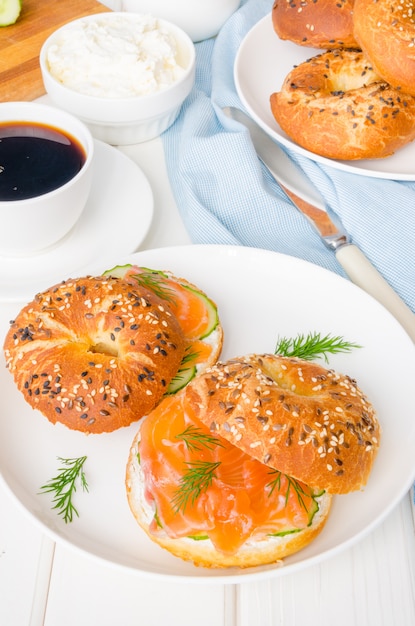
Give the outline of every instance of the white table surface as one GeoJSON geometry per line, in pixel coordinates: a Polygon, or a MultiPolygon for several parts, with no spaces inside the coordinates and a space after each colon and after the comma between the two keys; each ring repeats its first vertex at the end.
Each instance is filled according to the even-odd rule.
{"type": "MultiPolygon", "coordinates": [[[[52,541],[33,523],[14,499],[0,486],[0,626],[153,626],[342,626],[415,626],[415,534],[409,499],[405,498],[380,527],[353,547],[328,560],[299,572],[257,583],[251,582],[238,585],[204,584],[191,585],[173,582],[155,582],[96,561],[84,554],[52,541]]],[[[151,229],[140,249],[191,243],[182,222],[169,186],[161,139],[139,145],[126,147],[121,150],[137,163],[148,177],[154,193],[155,215],[151,229]]],[[[8,322],[13,316],[16,306],[2,304],[0,308],[0,328],[7,329],[8,322]]]]}
{"type": "MultiPolygon", "coordinates": [[[[252,582],[236,585],[175,583],[150,580],[98,562],[90,557],[51,540],[31,519],[0,483],[0,626],[306,626],[415,626],[415,531],[409,498],[405,498],[376,530],[351,548],[319,564],[295,573],[256,583],[252,582]]],[[[191,244],[172,195],[165,166],[161,139],[138,145],[125,147],[121,150],[140,166],[148,178],[154,192],[155,214],[151,228],[140,249],[191,244]]],[[[0,329],[7,329],[8,322],[16,312],[16,305],[0,305],[0,329]]],[[[103,0],[104,4],[116,10],[121,8],[121,0],[103,0]]]]}

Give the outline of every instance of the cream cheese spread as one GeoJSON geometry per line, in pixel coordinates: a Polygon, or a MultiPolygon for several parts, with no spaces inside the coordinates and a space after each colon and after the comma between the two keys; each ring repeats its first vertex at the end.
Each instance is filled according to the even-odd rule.
{"type": "Polygon", "coordinates": [[[47,50],[47,61],[51,75],[67,87],[81,93],[98,97],[119,98],[148,95],[169,87],[183,75],[185,69],[179,65],[177,43],[172,35],[164,29],[157,19],[149,16],[127,14],[118,16],[104,14],[93,20],[80,20],[76,27],[63,29],[58,38],[47,50]]]}

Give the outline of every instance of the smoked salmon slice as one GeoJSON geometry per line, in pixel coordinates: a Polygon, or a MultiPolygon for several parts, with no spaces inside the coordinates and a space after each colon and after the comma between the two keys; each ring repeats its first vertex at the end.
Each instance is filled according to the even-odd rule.
{"type": "Polygon", "coordinates": [[[154,534],[165,532],[170,538],[190,537],[196,540],[210,539],[217,550],[225,554],[234,554],[248,539],[299,532],[311,524],[315,514],[319,509],[317,499],[322,493],[311,489],[306,485],[264,465],[224,439],[211,433],[195,416],[183,392],[166,398],[142,423],[137,456],[145,478],[145,498],[154,509],[154,517],[150,525],[150,532],[154,534]]]}
{"type": "Polygon", "coordinates": [[[142,285],[164,299],[175,315],[187,340],[186,352],[181,366],[178,373],[171,382],[168,389],[167,394],[176,393],[193,379],[196,374],[200,373],[208,366],[213,364],[219,356],[222,347],[223,333],[219,318],[217,306],[205,293],[184,279],[177,278],[169,272],[128,264],[122,266],[118,266],[106,271],[103,275],[110,275],[119,277],[133,285],[138,284],[142,285]]]}

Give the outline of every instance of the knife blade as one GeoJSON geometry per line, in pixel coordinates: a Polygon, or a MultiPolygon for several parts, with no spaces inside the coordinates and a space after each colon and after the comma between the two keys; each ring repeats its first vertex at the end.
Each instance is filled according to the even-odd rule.
{"type": "Polygon", "coordinates": [[[257,155],[297,209],[306,217],[317,231],[327,247],[335,253],[337,259],[351,281],[375,298],[394,315],[415,343],[415,315],[351,239],[340,220],[330,209],[319,192],[306,177],[302,171],[289,157],[284,151],[256,122],[242,111],[234,107],[223,107],[224,114],[247,128],[257,155]]]}

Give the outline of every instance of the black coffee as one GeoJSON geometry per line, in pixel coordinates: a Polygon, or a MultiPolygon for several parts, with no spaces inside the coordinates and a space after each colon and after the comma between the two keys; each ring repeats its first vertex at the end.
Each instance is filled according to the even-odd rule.
{"type": "Polygon", "coordinates": [[[86,155],[82,146],[71,136],[56,128],[41,124],[29,122],[13,122],[11,123],[0,123],[0,201],[21,200],[38,196],[58,188],[70,180],[79,172],[86,160],[86,155]]]}

